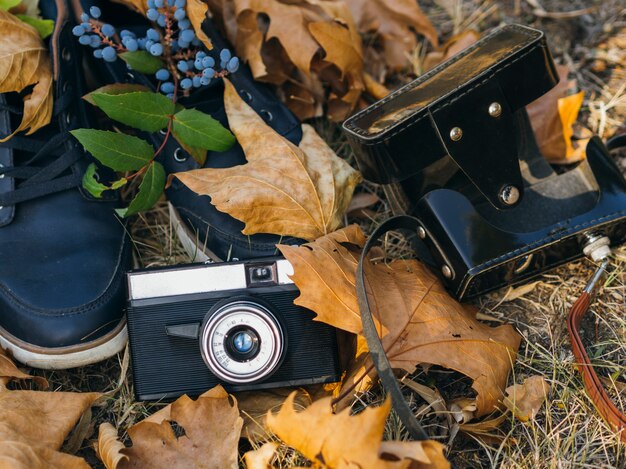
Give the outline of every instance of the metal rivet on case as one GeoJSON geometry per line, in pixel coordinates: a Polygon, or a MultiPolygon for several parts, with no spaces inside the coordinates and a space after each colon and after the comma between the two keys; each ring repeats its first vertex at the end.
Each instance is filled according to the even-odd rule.
{"type": "Polygon", "coordinates": [[[499,117],[501,115],[502,111],[502,107],[499,102],[494,102],[489,105],[488,109],[489,115],[495,118],[499,117]]]}
{"type": "Polygon", "coordinates": [[[263,118],[268,123],[273,121],[273,115],[271,112],[264,109],[263,109],[259,111],[259,113],[263,118]]]}
{"type": "Polygon", "coordinates": [[[520,194],[519,189],[512,185],[505,185],[499,194],[501,201],[507,205],[511,205],[515,204],[519,200],[520,194]]]}
{"type": "Polygon", "coordinates": [[[181,151],[182,151],[180,147],[179,147],[175,149],[173,156],[175,160],[176,161],[181,163],[186,161],[187,159],[187,157],[185,155],[181,156],[181,151]]]}
{"type": "Polygon", "coordinates": [[[447,265],[443,265],[442,268],[442,272],[443,276],[447,279],[451,279],[453,275],[451,268],[447,265]]]}
{"type": "Polygon", "coordinates": [[[425,239],[427,234],[425,230],[422,226],[419,226],[417,229],[417,233],[420,239],[425,239]]]}
{"type": "Polygon", "coordinates": [[[459,127],[455,127],[450,130],[450,136],[451,140],[456,141],[460,140],[462,137],[463,133],[461,128],[459,127]]]}

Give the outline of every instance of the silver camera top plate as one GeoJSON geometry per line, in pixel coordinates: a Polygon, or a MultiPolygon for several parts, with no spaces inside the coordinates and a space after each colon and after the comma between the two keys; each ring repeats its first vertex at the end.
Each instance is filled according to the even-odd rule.
{"type": "Polygon", "coordinates": [[[294,283],[288,276],[293,275],[293,268],[289,261],[282,259],[260,259],[243,262],[237,262],[195,265],[154,270],[135,271],[128,274],[128,292],[130,300],[136,300],[221,291],[243,289],[250,288],[250,273],[252,269],[267,268],[273,280],[260,282],[258,286],[275,285],[289,285],[294,283]]]}

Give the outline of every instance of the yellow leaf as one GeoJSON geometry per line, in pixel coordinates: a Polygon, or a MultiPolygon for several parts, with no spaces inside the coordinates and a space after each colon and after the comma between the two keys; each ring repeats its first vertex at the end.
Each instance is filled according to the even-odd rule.
{"type": "Polygon", "coordinates": [[[189,19],[197,36],[209,50],[213,49],[212,43],[211,41],[201,28],[202,22],[207,18],[208,7],[206,3],[201,0],[187,0],[186,11],[189,19]]]}
{"type": "Polygon", "coordinates": [[[128,432],[132,442],[132,447],[121,450],[129,459],[118,462],[118,469],[131,468],[165,467],[170,468],[180,467],[226,468],[237,468],[238,454],[238,443],[243,422],[240,416],[236,402],[221,386],[217,386],[201,396],[195,401],[184,395],[158,414],[159,419],[147,419],[131,427],[128,432]],[[172,421],[177,423],[184,431],[184,436],[177,437],[171,425],[172,421]]]}
{"type": "Polygon", "coordinates": [[[537,413],[546,399],[550,389],[543,376],[536,375],[525,379],[523,384],[516,384],[505,389],[507,394],[503,402],[510,411],[521,421],[525,422],[535,417],[537,413]]]}
{"type": "Polygon", "coordinates": [[[296,449],[313,462],[329,469],[343,467],[380,468],[448,468],[449,464],[443,455],[444,446],[432,440],[407,442],[393,441],[382,442],[385,423],[392,404],[388,398],[380,407],[368,407],[362,412],[356,415],[351,415],[350,408],[333,415],[330,398],[319,399],[302,412],[298,412],[292,407],[296,392],[290,396],[277,414],[270,413],[267,418],[269,428],[288,445],[296,449]]]}
{"type": "Polygon", "coordinates": [[[580,160],[584,158],[586,154],[586,145],[590,138],[575,142],[575,146],[572,138],[574,134],[573,126],[576,122],[584,97],[584,91],[579,92],[559,99],[557,105],[565,143],[565,155],[563,163],[572,163],[580,160]]]}
{"type": "Polygon", "coordinates": [[[270,128],[239,96],[231,83],[225,81],[225,104],[230,126],[246,154],[247,164],[231,168],[205,168],[173,175],[197,193],[210,196],[212,205],[245,223],[243,234],[269,233],[311,240],[333,231],[341,226],[343,216],[355,187],[360,180],[360,174],[333,152],[310,126],[303,126],[303,138],[299,148],[270,128]]]}
{"type": "MultiPolygon", "coordinates": [[[[399,260],[386,264],[365,263],[366,285],[375,322],[392,367],[413,372],[417,364],[426,363],[453,369],[470,377],[477,394],[478,416],[492,412],[498,405],[521,339],[510,325],[493,328],[476,320],[476,308],[458,303],[449,296],[440,282],[424,265],[413,260],[407,261],[399,260]]],[[[293,266],[294,272],[292,278],[301,293],[295,303],[317,313],[316,319],[353,333],[361,334],[360,315],[354,287],[359,251],[350,246],[362,244],[362,233],[358,235],[358,228],[353,226],[299,247],[279,246],[280,250],[293,266]]],[[[360,376],[364,375],[369,366],[363,364],[360,376]]]]}
{"type": "Polygon", "coordinates": [[[0,140],[0,142],[6,141],[19,131],[26,131],[27,136],[50,122],[53,104],[51,65],[47,50],[36,29],[20,20],[4,10],[0,10],[0,68],[0,93],[13,92],[19,92],[30,85],[34,85],[32,92],[24,97],[24,107],[22,120],[16,131],[0,140]]]}
{"type": "Polygon", "coordinates": [[[97,443],[95,447],[97,456],[104,464],[107,469],[116,469],[122,460],[128,460],[128,456],[122,453],[122,451],[125,447],[123,443],[118,440],[117,430],[110,423],[104,423],[100,425],[98,439],[97,443]]]}

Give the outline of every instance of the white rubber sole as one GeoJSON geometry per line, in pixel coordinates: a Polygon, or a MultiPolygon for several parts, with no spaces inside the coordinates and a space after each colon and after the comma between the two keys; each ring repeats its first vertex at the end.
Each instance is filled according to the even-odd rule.
{"type": "Polygon", "coordinates": [[[30,367],[44,369],[65,369],[79,367],[99,362],[116,354],[123,350],[127,342],[128,337],[126,324],[122,325],[110,333],[94,342],[92,346],[88,343],[79,346],[55,348],[49,348],[30,346],[14,338],[4,331],[0,329],[0,346],[9,351],[16,360],[30,367]]]}
{"type": "Polygon", "coordinates": [[[217,256],[205,245],[203,245],[197,234],[190,229],[182,220],[178,211],[174,208],[172,204],[168,202],[170,219],[177,236],[181,243],[185,251],[190,257],[192,262],[221,262],[221,259],[217,256]]]}

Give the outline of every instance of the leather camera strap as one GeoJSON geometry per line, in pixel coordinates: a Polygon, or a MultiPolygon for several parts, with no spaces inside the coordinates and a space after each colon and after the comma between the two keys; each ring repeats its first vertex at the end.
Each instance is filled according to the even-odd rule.
{"type": "Polygon", "coordinates": [[[608,260],[605,260],[579,298],[570,309],[567,320],[567,326],[573,351],[576,361],[578,370],[582,376],[586,391],[600,415],[616,431],[621,431],[620,439],[626,443],[626,431],[622,431],[626,426],[626,416],[615,406],[595,371],[583,344],[579,332],[582,321],[589,309],[595,285],[602,276],[608,264],[608,260]]]}
{"type": "Polygon", "coordinates": [[[403,396],[401,389],[391,367],[374,322],[365,286],[364,264],[368,261],[367,256],[371,249],[376,245],[378,240],[388,232],[395,230],[408,230],[415,233],[420,225],[417,218],[401,215],[389,219],[382,223],[371,235],[364,246],[357,269],[356,278],[356,291],[363,327],[363,332],[367,342],[371,357],[383,386],[391,396],[393,408],[414,440],[425,440],[429,438],[411,410],[403,396]]]}

